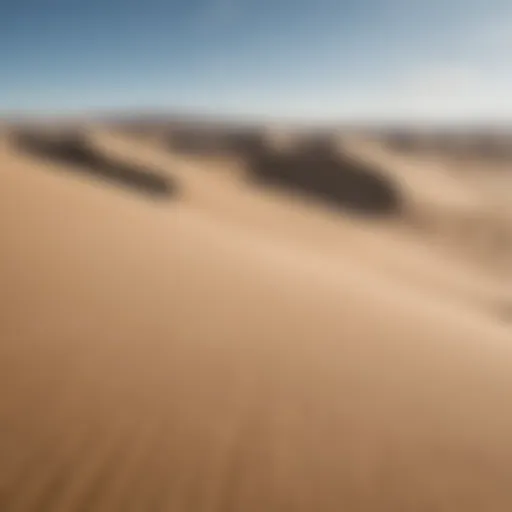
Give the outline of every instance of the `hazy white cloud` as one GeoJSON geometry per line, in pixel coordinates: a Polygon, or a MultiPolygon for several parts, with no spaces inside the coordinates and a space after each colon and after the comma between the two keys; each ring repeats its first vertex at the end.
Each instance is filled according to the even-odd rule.
{"type": "Polygon", "coordinates": [[[482,16],[482,23],[472,26],[472,30],[458,31],[450,41],[450,50],[456,49],[446,61],[439,60],[419,62],[412,67],[395,69],[395,78],[391,83],[377,91],[363,91],[352,96],[350,114],[354,117],[415,120],[436,122],[441,121],[512,121],[512,69],[509,58],[512,54],[512,7],[508,11],[504,10],[498,15],[490,15],[482,16]]]}
{"type": "Polygon", "coordinates": [[[397,84],[401,94],[409,94],[435,96],[456,95],[470,91],[481,84],[482,76],[477,70],[458,64],[429,64],[417,68],[410,71],[403,76],[397,84]]]}
{"type": "MultiPolygon", "coordinates": [[[[342,84],[336,94],[316,97],[308,104],[298,98],[294,104],[289,106],[289,111],[308,116],[323,118],[338,118],[374,121],[404,121],[442,123],[447,122],[475,122],[512,121],[512,76],[508,78],[489,75],[478,67],[467,66],[456,63],[430,63],[397,72],[394,80],[380,87],[345,89],[342,84]]],[[[287,106],[287,102],[283,101],[280,106],[287,106]]]]}
{"type": "Polygon", "coordinates": [[[512,84],[505,76],[494,76],[484,69],[456,64],[426,65],[405,73],[390,90],[386,91],[375,101],[382,105],[376,109],[387,115],[429,121],[471,121],[512,119],[512,100],[509,96],[512,84]]]}
{"type": "Polygon", "coordinates": [[[512,52],[512,8],[497,15],[486,16],[478,26],[473,26],[473,30],[463,31],[457,34],[457,57],[445,62],[421,63],[414,68],[403,71],[395,83],[395,90],[391,95],[402,110],[411,114],[428,118],[446,118],[469,119],[512,120],[512,69],[510,65],[510,56],[512,52]]]}
{"type": "Polygon", "coordinates": [[[407,112],[414,116],[431,119],[438,118],[467,118],[480,117],[485,115],[494,116],[500,113],[502,100],[506,89],[498,82],[477,69],[457,65],[449,66],[444,65],[437,67],[426,67],[406,76],[402,84],[397,87],[395,94],[395,100],[403,111],[407,112]]]}

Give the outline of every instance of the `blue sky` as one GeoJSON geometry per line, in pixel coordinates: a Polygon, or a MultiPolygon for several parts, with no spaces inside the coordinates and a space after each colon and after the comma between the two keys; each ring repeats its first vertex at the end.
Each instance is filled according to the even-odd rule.
{"type": "Polygon", "coordinates": [[[316,119],[411,120],[512,120],[512,3],[508,0],[89,0],[5,0],[0,3],[0,111],[30,111],[53,112],[125,108],[193,110],[242,116],[316,119]]]}

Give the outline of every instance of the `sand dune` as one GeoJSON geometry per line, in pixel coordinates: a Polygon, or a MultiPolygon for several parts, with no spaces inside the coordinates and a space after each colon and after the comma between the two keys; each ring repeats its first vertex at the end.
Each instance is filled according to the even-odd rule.
{"type": "Polygon", "coordinates": [[[121,159],[164,173],[181,192],[167,201],[153,201],[84,173],[53,172],[62,162],[35,158],[4,142],[0,150],[1,315],[0,377],[4,393],[0,405],[0,509],[11,511],[141,511],[279,511],[344,510],[504,511],[511,509],[512,415],[507,405],[512,388],[512,327],[502,313],[509,307],[506,282],[390,219],[357,219],[299,197],[257,188],[232,175],[205,171],[198,163],[129,137],[97,131],[92,140],[96,151],[109,161],[121,159]]]}
{"type": "Polygon", "coordinates": [[[462,258],[447,254],[443,247],[437,247],[414,232],[412,237],[399,223],[381,222],[357,222],[355,218],[341,216],[337,210],[319,209],[317,204],[306,204],[303,199],[277,193],[272,190],[255,188],[244,183],[239,173],[234,175],[220,172],[217,165],[203,173],[202,168],[207,167],[203,160],[182,159],[153,147],[120,137],[102,133],[97,139],[97,143],[103,150],[115,155],[130,155],[136,161],[149,165],[170,169],[170,173],[178,178],[183,187],[183,193],[188,205],[205,211],[228,222],[263,234],[267,238],[278,241],[284,238],[299,251],[312,250],[330,258],[344,261],[348,258],[366,263],[371,269],[380,271],[436,291],[441,291],[463,301],[492,304],[507,300],[510,295],[510,288],[499,275],[497,280],[488,277],[486,272],[478,271],[462,258]]]}
{"type": "Polygon", "coordinates": [[[43,131],[36,132],[22,131],[12,133],[10,138],[17,150],[26,155],[31,155],[38,159],[46,159],[61,165],[61,170],[68,172],[83,171],[100,179],[130,187],[140,192],[156,196],[171,196],[171,189],[170,178],[152,169],[127,164],[125,158],[112,159],[94,147],[87,130],[68,131],[63,132],[47,133],[43,131]]]}

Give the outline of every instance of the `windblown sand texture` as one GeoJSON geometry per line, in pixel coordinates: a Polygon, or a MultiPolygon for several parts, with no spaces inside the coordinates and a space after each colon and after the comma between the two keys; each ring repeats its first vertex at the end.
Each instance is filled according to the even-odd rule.
{"type": "Polygon", "coordinates": [[[512,174],[489,172],[486,161],[464,173],[444,157],[436,163],[389,147],[375,138],[347,137],[331,156],[312,148],[271,151],[246,138],[242,150],[233,144],[212,156],[177,151],[164,137],[94,126],[72,136],[31,134],[38,147],[7,131],[0,142],[1,311],[0,318],[0,509],[9,512],[129,511],[168,512],[216,511],[509,512],[512,508],[512,319],[510,197],[503,191],[512,174]],[[379,190],[386,192],[385,208],[375,208],[379,190]]]}

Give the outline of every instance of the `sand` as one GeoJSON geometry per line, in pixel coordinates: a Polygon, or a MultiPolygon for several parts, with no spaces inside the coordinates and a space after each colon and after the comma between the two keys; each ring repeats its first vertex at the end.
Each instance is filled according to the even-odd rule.
{"type": "Polygon", "coordinates": [[[487,262],[475,262],[462,247],[459,251],[401,220],[356,218],[313,201],[249,185],[236,173],[223,172],[135,139],[98,130],[94,144],[110,155],[158,168],[176,182],[178,193],[167,200],[150,198],[82,174],[66,172],[63,165],[19,153],[4,141],[0,150],[0,231],[1,235],[0,376],[3,392],[0,402],[0,509],[8,511],[437,511],[509,511],[512,507],[512,411],[508,404],[512,390],[512,326],[510,322],[509,281],[491,272],[487,262]]]}

